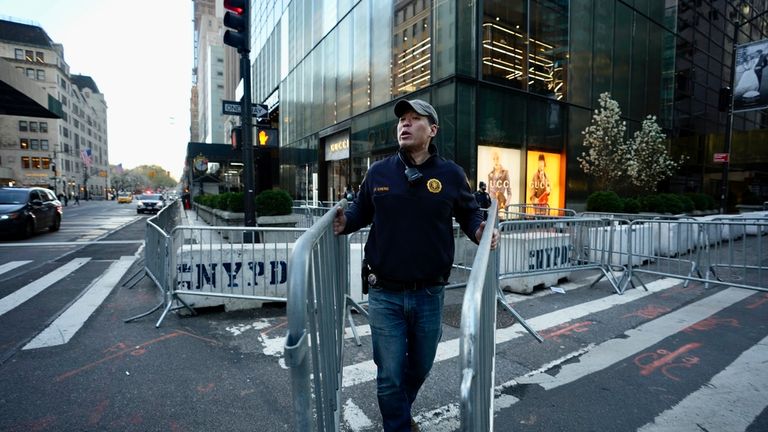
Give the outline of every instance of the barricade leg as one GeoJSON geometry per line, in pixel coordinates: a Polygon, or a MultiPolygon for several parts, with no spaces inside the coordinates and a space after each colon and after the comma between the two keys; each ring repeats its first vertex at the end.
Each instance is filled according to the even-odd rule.
{"type": "Polygon", "coordinates": [[[526,320],[519,315],[509,304],[506,299],[500,286],[497,290],[497,299],[500,304],[511,314],[512,314],[517,321],[535,338],[541,343],[543,342],[543,338],[528,324],[526,320]]]}
{"type": "Polygon", "coordinates": [[[346,312],[351,330],[353,334],[357,346],[362,346],[357,330],[357,326],[352,317],[352,309],[356,310],[361,314],[368,318],[368,312],[364,309],[358,303],[354,301],[351,297],[347,296],[346,299],[346,312]]]}

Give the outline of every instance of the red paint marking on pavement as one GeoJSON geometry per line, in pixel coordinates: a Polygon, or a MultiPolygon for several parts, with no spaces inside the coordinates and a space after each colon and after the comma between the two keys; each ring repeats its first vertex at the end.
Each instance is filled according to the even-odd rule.
{"type": "Polygon", "coordinates": [[[754,301],[745,307],[748,309],[755,309],[759,307],[765,303],[768,303],[768,293],[766,293],[759,297],[753,300],[754,301]]]}
{"type": "Polygon", "coordinates": [[[126,348],[113,354],[79,368],[70,371],[56,377],[54,381],[59,382],[63,380],[99,365],[105,362],[116,358],[121,357],[125,354],[161,341],[179,336],[183,333],[177,332],[173,332],[149,341],[135,347],[126,348]]]}
{"type": "Polygon", "coordinates": [[[89,417],[88,424],[89,426],[93,427],[97,426],[100,422],[103,415],[109,405],[109,399],[105,399],[98,403],[89,417]]]}
{"type": "Polygon", "coordinates": [[[661,370],[661,373],[672,380],[679,381],[680,379],[669,372],[670,368],[683,367],[689,368],[699,363],[700,358],[693,356],[684,356],[687,352],[701,347],[701,343],[695,342],[684,345],[676,350],[671,352],[665,349],[660,349],[654,352],[650,352],[639,355],[634,359],[634,363],[640,368],[640,374],[643,376],[649,376],[657,370],[661,370]],[[682,356],[680,361],[676,362],[677,358],[682,356]]]}
{"type": "Polygon", "coordinates": [[[169,426],[170,431],[173,432],[181,432],[185,430],[175,421],[170,421],[169,426]]]}
{"type": "Polygon", "coordinates": [[[625,318],[633,316],[637,316],[642,318],[653,319],[657,317],[666,313],[670,312],[671,309],[665,306],[653,305],[649,305],[635,312],[625,315],[621,318],[625,318]]]}
{"type": "Polygon", "coordinates": [[[50,428],[56,421],[56,416],[50,415],[45,417],[37,419],[24,423],[13,426],[12,428],[7,431],[11,432],[40,432],[50,428]]]}
{"type": "Polygon", "coordinates": [[[570,335],[573,333],[577,333],[589,331],[588,326],[594,323],[591,321],[586,321],[570,325],[564,325],[556,327],[549,331],[542,332],[542,337],[546,339],[556,339],[560,336],[570,335]]]}
{"type": "Polygon", "coordinates": [[[175,331],[157,338],[143,343],[139,345],[129,345],[121,342],[103,351],[112,354],[77,369],[72,370],[56,377],[54,381],[59,382],[63,380],[99,365],[103,363],[123,356],[127,354],[134,356],[138,356],[142,355],[146,352],[146,348],[156,343],[176,337],[181,336],[187,336],[216,345],[220,345],[220,342],[193,334],[193,333],[182,330],[175,330],[175,331]]]}
{"type": "Polygon", "coordinates": [[[206,385],[200,385],[196,387],[197,392],[202,394],[204,393],[208,393],[214,389],[215,388],[215,384],[214,383],[210,383],[206,385]]]}
{"type": "Polygon", "coordinates": [[[731,318],[720,318],[713,316],[706,319],[693,324],[683,330],[688,333],[692,333],[695,331],[707,331],[719,326],[720,325],[728,325],[732,327],[740,327],[739,321],[735,319],[731,318]]]}
{"type": "Polygon", "coordinates": [[[663,293],[658,296],[663,298],[667,298],[672,296],[676,294],[687,293],[695,293],[703,289],[703,285],[694,282],[690,282],[688,286],[680,286],[672,288],[667,290],[663,293]]]}
{"type": "Polygon", "coordinates": [[[286,320],[266,330],[261,332],[261,335],[264,336],[276,329],[282,328],[282,327],[286,326],[288,322],[287,319],[286,320]]]}

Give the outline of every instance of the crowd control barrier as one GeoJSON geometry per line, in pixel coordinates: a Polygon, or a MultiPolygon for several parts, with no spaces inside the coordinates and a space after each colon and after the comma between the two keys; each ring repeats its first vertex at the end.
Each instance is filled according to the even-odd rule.
{"type": "MultiPolygon", "coordinates": [[[[345,314],[353,307],[367,317],[367,312],[351,300],[349,293],[349,245],[347,236],[334,236],[333,231],[334,207],[328,211],[296,241],[289,260],[287,316],[289,328],[285,343],[285,361],[290,370],[295,424],[293,430],[302,431],[338,431],[340,427],[341,395],[344,325],[345,314]]],[[[341,200],[338,206],[346,207],[346,200],[341,200]]]]}
{"type": "Polygon", "coordinates": [[[570,209],[550,207],[547,205],[525,204],[512,204],[507,206],[504,213],[505,215],[504,219],[520,219],[527,218],[532,216],[552,218],[565,217],[574,217],[577,215],[575,211],[570,209]]]}
{"type": "Polygon", "coordinates": [[[467,282],[462,307],[460,351],[461,372],[460,403],[461,431],[493,431],[493,406],[495,366],[495,343],[497,302],[501,303],[531,335],[541,342],[542,338],[507,302],[500,289],[498,276],[499,256],[499,248],[491,250],[491,244],[494,228],[498,226],[497,202],[493,200],[486,222],[486,226],[472,264],[472,270],[467,282]]]}
{"type": "Polygon", "coordinates": [[[617,238],[621,242],[621,236],[615,236],[618,225],[614,221],[592,218],[553,218],[545,219],[507,221],[500,224],[500,258],[498,274],[502,286],[518,292],[530,293],[536,285],[554,285],[560,278],[567,277],[572,271],[596,269],[602,273],[593,284],[605,277],[617,293],[622,294],[621,281],[614,277],[613,270],[623,271],[624,267],[619,260],[615,260],[617,238]]]}
{"type": "Polygon", "coordinates": [[[707,285],[716,284],[768,292],[768,265],[764,258],[768,248],[768,217],[716,217],[705,220],[678,219],[673,221],[653,219],[634,220],[629,224],[630,229],[643,230],[647,235],[630,238],[629,259],[633,264],[629,269],[625,285],[637,282],[645,286],[640,275],[645,274],[677,278],[685,281],[685,286],[693,280],[707,285]]]}
{"type": "MultiPolygon", "coordinates": [[[[132,280],[139,274],[143,272],[143,276],[148,276],[163,295],[163,300],[157,305],[148,311],[138,315],[125,319],[124,322],[131,322],[149,315],[160,309],[166,302],[166,298],[170,284],[169,276],[170,256],[169,252],[170,238],[168,233],[180,223],[181,200],[174,200],[155,215],[148,219],[146,225],[144,251],[144,269],[135,275],[131,276],[128,280],[132,280]]],[[[131,286],[138,282],[138,278],[131,286]]]]}

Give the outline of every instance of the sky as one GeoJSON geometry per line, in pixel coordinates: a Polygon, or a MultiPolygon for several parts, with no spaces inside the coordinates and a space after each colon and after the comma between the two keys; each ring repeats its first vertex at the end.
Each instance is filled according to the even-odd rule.
{"type": "Polygon", "coordinates": [[[127,169],[142,165],[158,165],[169,171],[172,177],[178,180],[182,173],[187,142],[189,138],[191,76],[193,56],[192,0],[0,0],[0,17],[34,21],[44,29],[53,42],[64,44],[64,57],[72,74],[80,74],[92,77],[107,102],[109,158],[110,165],[120,164],[127,169]]]}

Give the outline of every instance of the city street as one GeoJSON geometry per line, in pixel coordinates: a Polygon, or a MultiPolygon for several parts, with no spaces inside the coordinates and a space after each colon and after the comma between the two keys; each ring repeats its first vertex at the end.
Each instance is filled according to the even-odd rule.
{"type": "MultiPolygon", "coordinates": [[[[146,216],[136,215],[135,204],[92,201],[66,207],[60,232],[40,234],[28,240],[0,240],[0,422],[0,431],[42,431],[87,430],[112,431],[294,430],[289,375],[282,358],[286,323],[284,304],[268,304],[261,308],[238,312],[202,311],[196,316],[169,315],[158,330],[154,326],[160,313],[127,324],[122,320],[153,308],[161,298],[151,279],[135,276],[143,266],[143,244],[146,216]]],[[[604,280],[591,287],[595,273],[579,272],[558,283],[564,294],[546,288],[529,295],[507,294],[517,310],[544,336],[544,344],[534,340],[503,311],[498,313],[495,407],[495,431],[642,431],[669,430],[669,425],[686,424],[685,431],[768,431],[768,374],[764,365],[768,354],[768,294],[720,286],[707,288],[694,282],[686,286],[676,279],[642,277],[649,291],[637,287],[618,296],[604,280]]],[[[413,408],[422,431],[454,431],[459,429],[459,326],[463,289],[447,292],[442,340],[434,368],[413,408]]],[[[363,346],[356,346],[350,332],[345,340],[342,394],[342,431],[381,431],[375,388],[375,366],[371,359],[370,329],[364,319],[355,315],[363,346]]]]}

